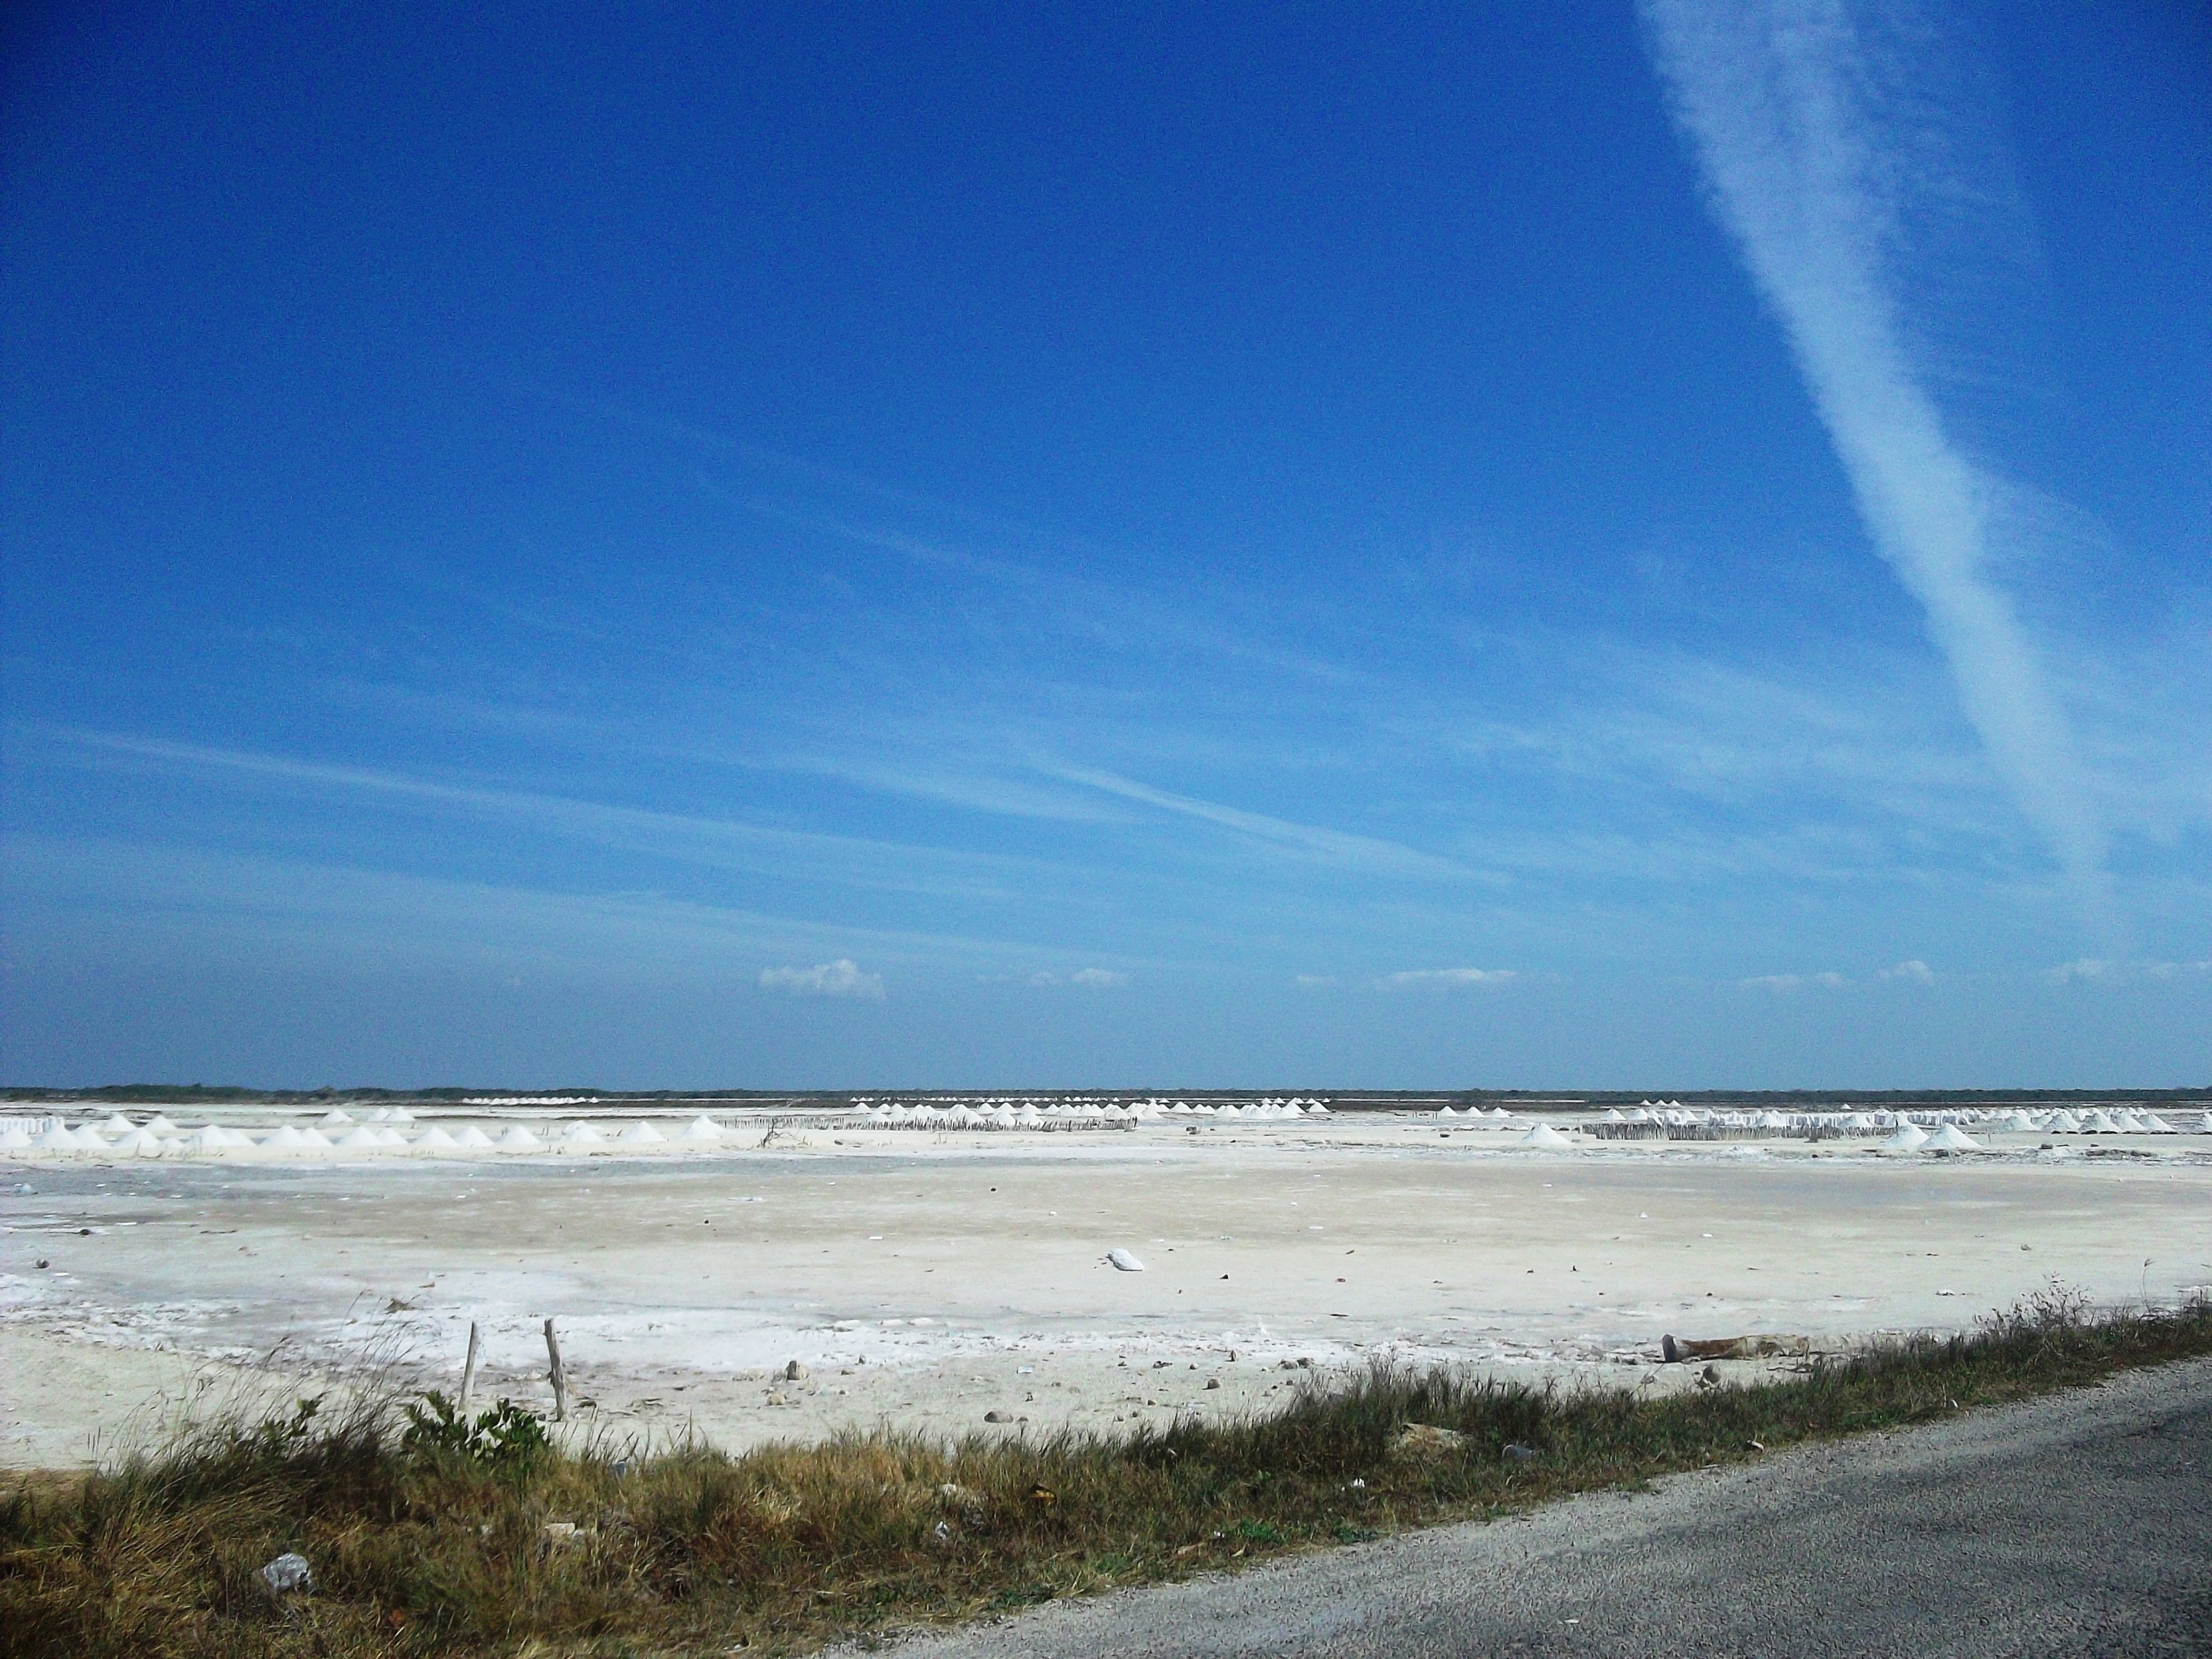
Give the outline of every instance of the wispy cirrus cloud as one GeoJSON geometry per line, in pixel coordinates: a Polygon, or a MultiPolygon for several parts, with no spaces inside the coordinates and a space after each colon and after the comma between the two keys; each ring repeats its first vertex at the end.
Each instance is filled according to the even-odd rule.
{"type": "Polygon", "coordinates": [[[1435,880],[1499,883],[1504,878],[1462,864],[1381,839],[1297,823],[1164,791],[1106,772],[1071,767],[1049,767],[1050,775],[1114,795],[1206,822],[1321,862],[1371,873],[1435,880]]]}
{"type": "Polygon", "coordinates": [[[1893,16],[1840,0],[1644,0],[1643,17],[1678,119],[1697,150],[1718,214],[1784,329],[1878,549],[1924,610],[1931,633],[1950,664],[1964,709],[2018,799],[2094,915],[2101,907],[2106,833],[2057,696],[2008,595],[1990,574],[2002,531],[1991,507],[2001,489],[1955,442],[1932,395],[1905,318],[1896,273],[1914,203],[1952,182],[1921,174],[1905,131],[1914,114],[1900,100],[1905,55],[1887,29],[1893,16]]]}

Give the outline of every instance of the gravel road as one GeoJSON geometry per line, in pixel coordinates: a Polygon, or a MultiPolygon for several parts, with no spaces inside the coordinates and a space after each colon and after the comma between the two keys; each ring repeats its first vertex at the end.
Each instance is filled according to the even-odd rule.
{"type": "Polygon", "coordinates": [[[1095,1659],[1098,1656],[1296,1656],[1300,1659],[1474,1655],[1753,1656],[2212,1656],[2212,1362],[2193,1362],[1929,1427],[1796,1449],[1741,1468],[1681,1476],[1645,1496],[1598,1495],[1503,1523],[1440,1528],[1221,1577],[1045,1607],[995,1626],[899,1644],[899,1659],[1095,1659]]]}

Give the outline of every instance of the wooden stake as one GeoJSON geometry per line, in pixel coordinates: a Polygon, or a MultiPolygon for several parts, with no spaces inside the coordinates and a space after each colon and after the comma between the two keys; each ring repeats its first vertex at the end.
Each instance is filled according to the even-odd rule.
{"type": "Polygon", "coordinates": [[[554,1319],[549,1318],[544,1322],[544,1335],[550,1363],[550,1377],[554,1392],[556,1404],[555,1420],[561,1423],[566,1420],[567,1380],[556,1333],[554,1319]]]}
{"type": "Polygon", "coordinates": [[[465,1414],[469,1407],[479,1351],[479,1330],[476,1322],[471,1322],[464,1373],[460,1386],[457,1409],[459,1413],[465,1414]]]}

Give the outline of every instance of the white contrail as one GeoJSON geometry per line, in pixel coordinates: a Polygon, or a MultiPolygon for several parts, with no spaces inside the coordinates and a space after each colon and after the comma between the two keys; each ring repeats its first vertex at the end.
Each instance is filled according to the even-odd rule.
{"type": "Polygon", "coordinates": [[[1941,180],[1911,178],[1879,100],[1891,64],[1845,0],[1642,0],[1643,17],[1678,121],[1693,142],[1723,222],[1740,242],[1747,267],[1783,325],[1877,547],[1926,611],[1933,636],[1950,663],[1966,712],[2019,800],[2093,910],[2102,884],[2103,830],[2075,757],[2066,721],[2007,597],[1988,577],[1992,483],[1954,446],[1911,360],[1892,276],[1909,191],[1940,187],[1941,180]]]}

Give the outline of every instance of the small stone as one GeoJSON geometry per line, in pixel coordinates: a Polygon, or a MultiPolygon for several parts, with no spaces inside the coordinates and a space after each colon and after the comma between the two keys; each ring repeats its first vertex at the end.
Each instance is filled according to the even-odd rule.
{"type": "Polygon", "coordinates": [[[1013,1413],[994,1409],[987,1412],[984,1419],[988,1424],[1006,1424],[1013,1421],[1013,1413]]]}
{"type": "Polygon", "coordinates": [[[1205,1387],[1208,1390],[1218,1390],[1222,1386],[1220,1380],[1217,1377],[1207,1378],[1205,1387]]]}
{"type": "Polygon", "coordinates": [[[805,1381],[811,1375],[809,1368],[801,1361],[793,1358],[784,1369],[783,1376],[787,1381],[805,1381]]]}
{"type": "Polygon", "coordinates": [[[1535,1449],[1521,1443],[1509,1443],[1503,1449],[1504,1457],[1517,1463],[1525,1464],[1534,1461],[1538,1455],[1535,1449]]]}

